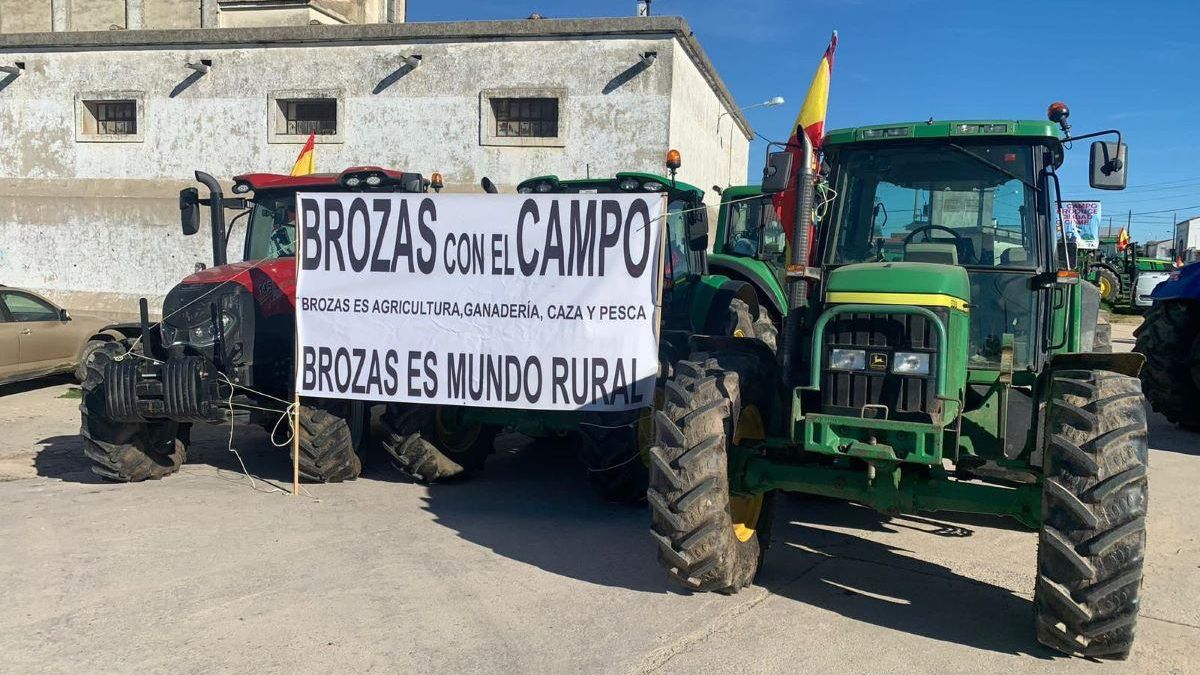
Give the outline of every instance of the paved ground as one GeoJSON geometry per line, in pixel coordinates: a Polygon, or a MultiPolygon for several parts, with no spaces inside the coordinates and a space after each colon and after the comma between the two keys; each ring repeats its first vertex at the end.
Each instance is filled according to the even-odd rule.
{"type": "MultiPolygon", "coordinates": [[[[1192,652],[1200,637],[1200,548],[1193,525],[1200,506],[1200,440],[1153,416],[1150,541],[1144,604],[1135,654],[1129,662],[1101,664],[1058,657],[1033,640],[1031,598],[1036,538],[995,519],[886,518],[856,506],[788,499],[759,584],[734,596],[686,595],[670,588],[654,562],[644,511],[597,505],[573,462],[543,449],[500,453],[479,481],[428,489],[408,482],[381,460],[356,483],[307,487],[315,500],[254,491],[240,472],[221,429],[204,429],[183,472],[159,482],[116,486],[93,480],[78,448],[76,401],[66,380],[0,390],[0,597],[0,672],[299,672],[603,672],[622,673],[765,672],[1200,672],[1192,652]]],[[[268,480],[287,481],[291,464],[256,431],[236,439],[251,472],[268,480]]],[[[1114,338],[1128,349],[1130,326],[1116,326],[1114,338]]]]}

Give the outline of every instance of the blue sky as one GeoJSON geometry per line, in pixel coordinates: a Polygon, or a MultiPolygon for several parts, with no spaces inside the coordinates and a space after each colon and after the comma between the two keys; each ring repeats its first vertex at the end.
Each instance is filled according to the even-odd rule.
{"type": "MultiPolygon", "coordinates": [[[[1088,190],[1086,142],[1069,152],[1062,173],[1064,198],[1102,200],[1105,217],[1120,223],[1133,210],[1133,237],[1140,241],[1171,237],[1172,208],[1181,216],[1200,216],[1200,41],[1194,34],[1200,23],[1200,4],[1189,0],[1107,0],[979,2],[916,0],[654,0],[654,14],[685,16],[739,104],[745,106],[779,95],[788,100],[784,106],[751,110],[746,114],[756,130],[771,138],[785,139],[832,29],[838,29],[840,39],[832,81],[827,128],[935,118],[1043,118],[1047,104],[1060,99],[1069,104],[1075,133],[1119,127],[1129,145],[1130,188],[1120,193],[1088,190]]],[[[409,0],[409,21],[525,18],[534,10],[549,18],[633,15],[636,0],[409,0]]],[[[761,141],[752,146],[749,174],[757,180],[764,150],[761,141]]]]}

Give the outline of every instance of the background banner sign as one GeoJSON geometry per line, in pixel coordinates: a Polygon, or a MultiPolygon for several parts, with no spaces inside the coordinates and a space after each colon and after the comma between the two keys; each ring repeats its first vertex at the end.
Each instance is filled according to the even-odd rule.
{"type": "Polygon", "coordinates": [[[1079,249],[1097,249],[1099,245],[1099,235],[1101,223],[1101,201],[1063,201],[1060,215],[1067,241],[1075,243],[1079,249]]]}
{"type": "Polygon", "coordinates": [[[510,195],[335,193],[310,193],[297,195],[300,265],[296,295],[300,353],[296,390],[303,396],[547,410],[623,410],[652,405],[658,368],[658,307],[665,197],[655,194],[510,195]]]}

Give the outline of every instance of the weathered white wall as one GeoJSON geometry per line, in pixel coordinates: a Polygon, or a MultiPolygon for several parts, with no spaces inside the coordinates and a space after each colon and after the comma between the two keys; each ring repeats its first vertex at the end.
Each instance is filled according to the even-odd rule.
{"type": "MultiPolygon", "coordinates": [[[[711,204],[719,204],[720,198],[712,188],[713,184],[725,187],[743,183],[746,174],[749,143],[744,129],[740,127],[736,118],[722,101],[684,49],[680,47],[672,52],[673,75],[669,127],[669,145],[681,152],[683,165],[678,174],[679,178],[706,191],[706,200],[711,204]]],[[[710,218],[714,230],[716,218],[710,218]]]]}
{"type": "MultiPolygon", "coordinates": [[[[442,171],[450,190],[476,190],[480,177],[489,176],[504,190],[533,175],[553,173],[565,178],[607,175],[623,170],[662,172],[665,150],[674,146],[685,154],[680,179],[707,189],[745,175],[747,142],[740,129],[729,135],[730,115],[721,120],[726,145],[716,135],[716,119],[723,106],[674,36],[638,38],[585,38],[383,44],[116,49],[19,52],[4,50],[4,60],[25,60],[27,71],[0,90],[0,138],[8,139],[0,166],[0,283],[37,288],[72,308],[134,311],[138,295],[151,295],[152,305],[199,261],[209,261],[207,233],[186,240],[178,234],[176,195],[198,168],[222,178],[250,171],[288,172],[301,145],[268,141],[269,94],[279,90],[340,89],[343,102],[341,143],[320,143],[316,150],[317,171],[338,171],[348,166],[372,164],[421,172],[442,171]],[[480,144],[481,90],[507,87],[560,88],[567,92],[560,113],[566,134],[560,147],[499,147],[480,144]],[[75,94],[86,91],[135,91],[144,94],[143,141],[136,143],[93,143],[76,141],[75,94]],[[647,51],[658,51],[657,63],[627,79],[619,79],[647,51]],[[203,57],[215,60],[210,72],[198,78],[182,64],[203,57]],[[402,54],[422,54],[422,66],[397,78],[402,54]]],[[[241,257],[235,232],[230,258],[241,257]]]]}

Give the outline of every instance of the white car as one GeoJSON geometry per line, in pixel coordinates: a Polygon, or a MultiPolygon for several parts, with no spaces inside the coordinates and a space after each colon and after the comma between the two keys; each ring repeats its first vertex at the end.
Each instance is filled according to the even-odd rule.
{"type": "Polygon", "coordinates": [[[1169,278],[1170,272],[1164,271],[1139,271],[1137,274],[1134,292],[1133,305],[1139,308],[1148,308],[1152,306],[1153,302],[1151,294],[1156,286],[1169,278]]]}

